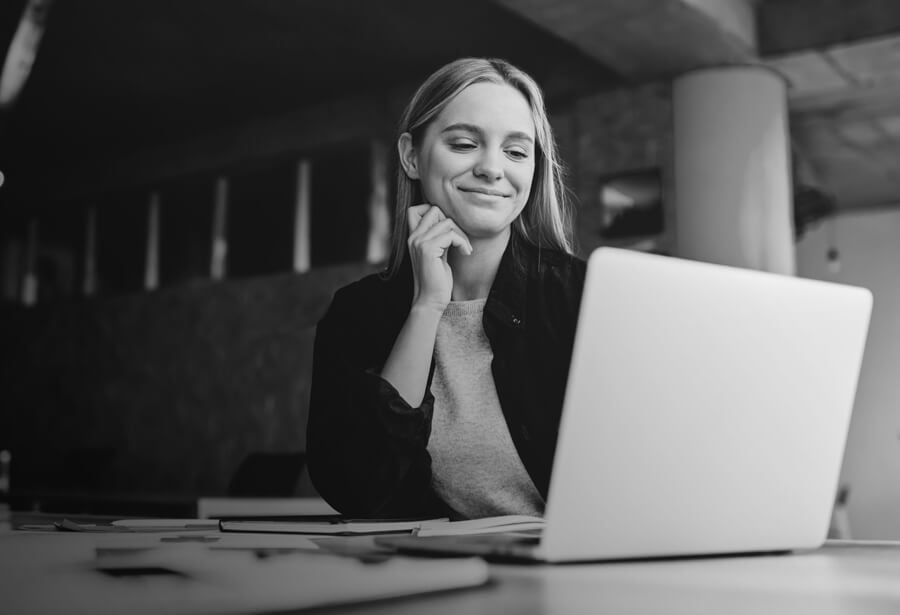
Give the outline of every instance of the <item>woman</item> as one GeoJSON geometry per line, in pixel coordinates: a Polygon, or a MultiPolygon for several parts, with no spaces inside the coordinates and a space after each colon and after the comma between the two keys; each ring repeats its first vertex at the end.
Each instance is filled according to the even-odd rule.
{"type": "Polygon", "coordinates": [[[321,495],[336,509],[351,516],[383,517],[429,515],[471,518],[504,514],[543,514],[585,269],[584,262],[571,255],[571,232],[554,140],[540,90],[529,76],[503,60],[466,58],[447,64],[428,78],[413,96],[402,118],[397,147],[399,155],[397,205],[391,257],[386,274],[369,276],[338,291],[316,334],[307,449],[311,479],[321,495]]]}

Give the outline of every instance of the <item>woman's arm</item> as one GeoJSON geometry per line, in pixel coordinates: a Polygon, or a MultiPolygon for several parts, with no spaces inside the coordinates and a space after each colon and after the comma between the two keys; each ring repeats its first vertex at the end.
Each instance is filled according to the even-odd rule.
{"type": "Polygon", "coordinates": [[[425,395],[438,325],[443,312],[451,298],[453,279],[447,256],[450,249],[454,247],[468,254],[472,252],[471,244],[466,236],[452,220],[446,217],[438,207],[427,205],[420,205],[409,208],[407,216],[410,233],[408,241],[409,255],[412,262],[414,284],[412,306],[406,321],[397,338],[381,373],[386,380],[395,386],[406,401],[413,405],[420,405],[425,395]]]}
{"type": "Polygon", "coordinates": [[[404,324],[381,373],[382,377],[396,388],[400,394],[410,405],[417,406],[421,404],[425,396],[438,325],[443,312],[429,307],[414,306],[404,324]]]}
{"type": "Polygon", "coordinates": [[[383,340],[384,332],[369,331],[362,315],[382,307],[369,304],[386,298],[339,292],[316,331],[307,443],[310,474],[317,489],[330,504],[343,513],[358,516],[386,516],[428,514],[439,505],[430,488],[431,460],[426,448],[430,433],[433,399],[427,388],[438,324],[452,292],[452,275],[445,255],[452,246],[471,254],[469,239],[436,207],[422,205],[409,208],[408,219],[411,231],[408,243],[413,273],[412,308],[394,340],[383,340]],[[380,366],[382,353],[390,344],[391,350],[380,366]]]}
{"type": "Polygon", "coordinates": [[[386,348],[390,341],[384,341],[382,335],[366,330],[374,324],[363,316],[368,311],[354,306],[360,299],[358,292],[348,297],[340,291],[317,328],[313,357],[313,368],[307,434],[307,453],[310,475],[317,490],[334,508],[347,515],[363,517],[409,516],[433,513],[434,504],[430,489],[431,461],[426,449],[431,424],[432,400],[430,394],[416,407],[409,405],[394,387],[377,373],[377,349],[373,353],[372,344],[386,348]]]}

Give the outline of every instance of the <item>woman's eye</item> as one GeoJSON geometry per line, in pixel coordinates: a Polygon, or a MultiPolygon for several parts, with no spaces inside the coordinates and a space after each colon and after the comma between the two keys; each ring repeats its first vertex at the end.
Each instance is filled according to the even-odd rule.
{"type": "Polygon", "coordinates": [[[528,153],[524,151],[516,149],[506,151],[507,155],[516,160],[524,160],[528,158],[528,153]]]}
{"type": "Polygon", "coordinates": [[[457,141],[450,144],[451,148],[458,151],[466,151],[474,149],[477,146],[473,143],[468,141],[457,141]]]}

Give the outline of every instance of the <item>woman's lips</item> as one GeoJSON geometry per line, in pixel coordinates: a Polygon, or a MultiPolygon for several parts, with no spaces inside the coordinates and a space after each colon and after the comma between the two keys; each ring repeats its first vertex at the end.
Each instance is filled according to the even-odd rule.
{"type": "Polygon", "coordinates": [[[503,192],[497,190],[485,188],[476,188],[460,187],[459,189],[464,192],[496,197],[505,197],[510,196],[503,192]]]}

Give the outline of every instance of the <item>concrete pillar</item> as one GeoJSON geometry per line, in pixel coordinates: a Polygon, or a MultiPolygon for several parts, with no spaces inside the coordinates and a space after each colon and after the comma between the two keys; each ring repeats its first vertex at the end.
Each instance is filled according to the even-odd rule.
{"type": "Polygon", "coordinates": [[[790,144],[787,122],[786,84],[779,76],[764,67],[744,66],[701,70],[678,77],[673,84],[673,154],[675,214],[675,254],[685,258],[793,275],[795,268],[790,144]]]}

